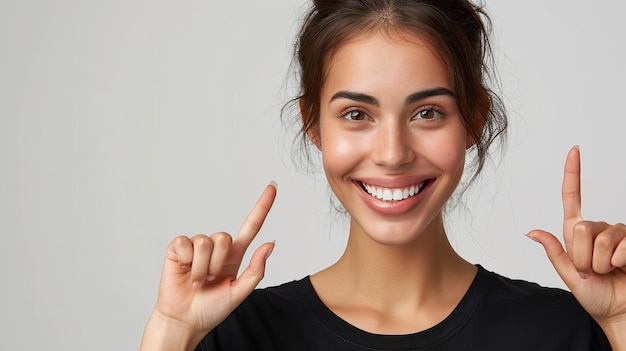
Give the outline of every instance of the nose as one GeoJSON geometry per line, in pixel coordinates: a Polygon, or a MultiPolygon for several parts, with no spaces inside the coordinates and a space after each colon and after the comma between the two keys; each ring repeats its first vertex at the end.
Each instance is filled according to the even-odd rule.
{"type": "Polygon", "coordinates": [[[395,120],[389,121],[378,126],[378,129],[373,141],[373,152],[372,159],[376,164],[389,169],[397,169],[414,161],[416,154],[411,139],[411,135],[408,126],[399,121],[395,120]]]}

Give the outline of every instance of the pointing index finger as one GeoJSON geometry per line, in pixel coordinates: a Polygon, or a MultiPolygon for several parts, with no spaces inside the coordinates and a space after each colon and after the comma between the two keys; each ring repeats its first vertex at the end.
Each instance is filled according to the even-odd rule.
{"type": "Polygon", "coordinates": [[[271,182],[265,189],[264,191],[257,201],[255,205],[244,221],[235,240],[239,244],[245,248],[247,248],[260,230],[271,208],[276,196],[277,189],[277,185],[275,182],[271,182]]]}
{"type": "Polygon", "coordinates": [[[575,225],[582,220],[581,213],[581,205],[580,158],[580,151],[577,145],[571,149],[568,153],[564,169],[564,174],[562,188],[562,196],[564,215],[564,220],[563,227],[566,244],[569,242],[575,225]]]}

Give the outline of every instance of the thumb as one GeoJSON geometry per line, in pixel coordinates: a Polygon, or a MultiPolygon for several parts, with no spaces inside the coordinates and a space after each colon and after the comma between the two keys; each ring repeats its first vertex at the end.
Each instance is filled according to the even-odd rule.
{"type": "Polygon", "coordinates": [[[273,250],[275,245],[274,241],[262,245],[253,253],[248,266],[237,279],[232,282],[231,289],[234,301],[236,305],[241,304],[246,297],[252,293],[252,292],[263,278],[265,273],[266,262],[273,250]]]}
{"type": "Polygon", "coordinates": [[[529,238],[539,243],[543,246],[546,253],[553,266],[561,278],[570,289],[578,275],[572,260],[568,254],[564,249],[560,241],[551,233],[541,230],[534,230],[526,234],[529,238]]]}

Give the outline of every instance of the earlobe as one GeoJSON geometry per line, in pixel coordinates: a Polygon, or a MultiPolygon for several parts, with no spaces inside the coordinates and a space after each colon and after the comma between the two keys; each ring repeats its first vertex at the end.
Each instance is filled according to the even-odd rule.
{"type": "Polygon", "coordinates": [[[310,141],[321,151],[321,142],[319,133],[319,129],[316,124],[311,121],[309,116],[310,112],[306,111],[305,103],[302,97],[299,101],[299,106],[301,115],[303,128],[307,135],[310,141]]]}

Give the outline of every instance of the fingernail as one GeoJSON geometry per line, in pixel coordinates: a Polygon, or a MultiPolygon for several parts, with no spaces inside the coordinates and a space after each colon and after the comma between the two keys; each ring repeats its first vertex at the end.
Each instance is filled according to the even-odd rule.
{"type": "Polygon", "coordinates": [[[590,278],[591,276],[591,274],[587,272],[579,272],[579,274],[580,278],[586,280],[590,278]]]}
{"type": "Polygon", "coordinates": [[[180,268],[186,270],[190,268],[190,265],[184,264],[186,265],[181,265],[180,268]]]}
{"type": "Polygon", "coordinates": [[[206,281],[210,282],[216,279],[216,276],[212,275],[208,275],[206,278],[206,281]]]}
{"type": "Polygon", "coordinates": [[[580,150],[580,146],[578,145],[574,145],[573,148],[576,149],[580,150]]]}
{"type": "Polygon", "coordinates": [[[265,257],[265,260],[266,262],[273,251],[275,247],[275,241],[272,241],[273,245],[274,244],[268,252],[265,257]]]}
{"type": "Polygon", "coordinates": [[[277,191],[278,185],[276,181],[270,181],[269,185],[273,186],[277,191]]]}
{"type": "Polygon", "coordinates": [[[192,288],[195,289],[199,289],[203,284],[203,282],[199,281],[194,281],[192,285],[192,288]]]}
{"type": "Polygon", "coordinates": [[[524,235],[530,239],[534,241],[539,243],[539,242],[535,237],[533,233],[532,232],[530,233],[525,233],[524,235]]]}

